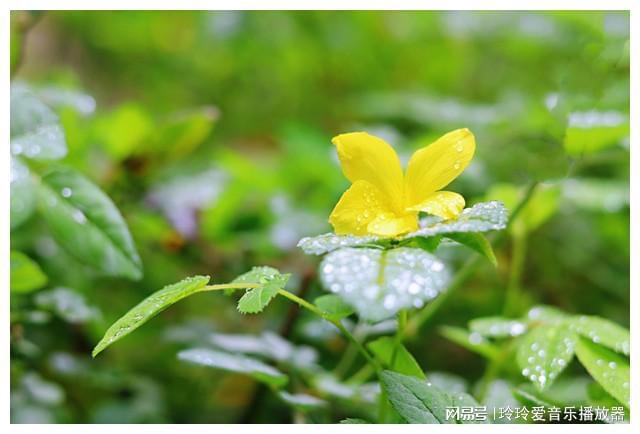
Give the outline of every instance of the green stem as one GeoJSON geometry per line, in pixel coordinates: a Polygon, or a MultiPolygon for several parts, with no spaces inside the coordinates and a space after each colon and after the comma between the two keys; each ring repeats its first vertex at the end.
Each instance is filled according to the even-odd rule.
{"type": "Polygon", "coordinates": [[[340,321],[327,316],[324,312],[314,305],[290,292],[279,288],[278,293],[329,322],[336,326],[348,341],[356,347],[365,358],[369,364],[373,367],[379,376],[382,372],[382,367],[365,348],[343,325],[340,321]]]}
{"type": "MultiPolygon", "coordinates": [[[[456,274],[448,288],[438,297],[433,301],[425,306],[418,314],[414,315],[407,325],[403,338],[411,337],[415,337],[422,326],[433,318],[433,317],[451,297],[475,272],[482,262],[480,256],[476,255],[468,260],[456,274]]],[[[538,186],[538,181],[533,181],[528,186],[521,200],[511,213],[507,226],[509,227],[531,198],[538,186]]],[[[495,245],[501,243],[505,238],[505,231],[501,231],[494,240],[495,245]]]]}
{"type": "MultiPolygon", "coordinates": [[[[336,365],[335,371],[335,375],[339,378],[343,378],[347,373],[352,366],[355,360],[358,353],[358,350],[356,346],[350,343],[347,347],[339,361],[336,365]]],[[[358,333],[359,327],[357,324],[354,330],[354,336],[356,339],[360,339],[359,332],[358,333]]]]}
{"type": "Polygon", "coordinates": [[[227,284],[222,284],[208,285],[203,287],[196,292],[200,292],[225,290],[232,289],[230,290],[242,289],[246,289],[257,288],[262,286],[261,284],[245,283],[229,283],[227,284]]]}
{"type": "Polygon", "coordinates": [[[509,273],[509,278],[506,291],[503,309],[503,316],[512,316],[518,313],[516,307],[517,300],[521,294],[521,279],[524,268],[526,258],[527,242],[526,234],[522,233],[515,233],[512,238],[513,245],[512,260],[509,273]]]}
{"type": "MultiPolygon", "coordinates": [[[[390,369],[394,369],[399,349],[402,344],[402,340],[408,317],[407,310],[405,309],[398,312],[396,334],[395,332],[392,354],[389,365],[390,369]]],[[[386,393],[383,389],[380,394],[379,411],[379,423],[386,423],[389,410],[389,402],[386,393]]]]}

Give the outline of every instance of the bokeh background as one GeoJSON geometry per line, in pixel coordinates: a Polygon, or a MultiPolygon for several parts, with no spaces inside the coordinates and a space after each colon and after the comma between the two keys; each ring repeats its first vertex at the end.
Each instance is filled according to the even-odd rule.
{"type": "MultiPolygon", "coordinates": [[[[629,326],[629,18],[626,12],[82,12],[12,12],[12,80],[27,82],[45,96],[61,118],[70,152],[64,161],[95,181],[114,200],[127,221],[144,264],[144,278],[136,282],[100,275],[69,256],[53,241],[43,221],[34,216],[11,231],[11,245],[40,263],[49,283],[36,293],[11,295],[11,359],[12,421],[17,422],[163,422],[186,423],[237,422],[289,422],[300,416],[247,377],[184,364],[176,359],[177,350],[227,334],[278,333],[302,348],[314,346],[319,365],[330,372],[344,351],[346,343],[330,328],[278,299],[260,316],[239,315],[233,298],[204,293],[174,306],[94,360],[89,353],[110,323],[151,292],[191,274],[209,274],[215,282],[225,282],[254,265],[267,264],[295,274],[290,288],[310,299],[324,292],[313,276],[319,259],[305,256],[295,245],[301,237],[330,231],[326,218],[348,184],[340,170],[329,139],[339,133],[363,129],[388,139],[406,161],[413,151],[452,129],[468,126],[476,135],[477,153],[471,165],[452,187],[471,202],[502,198],[509,206],[530,182],[541,182],[524,223],[497,249],[498,269],[486,263],[409,348],[426,371],[446,372],[455,381],[472,384],[482,374],[484,360],[442,336],[438,325],[464,326],[472,318],[500,313],[513,271],[514,243],[523,251],[516,312],[542,302],[571,313],[596,314],[629,326]],[[46,295],[59,287],[68,289],[52,298],[46,295]]],[[[309,420],[337,421],[367,404],[351,400],[350,406],[336,405],[309,420]]],[[[306,381],[296,380],[293,390],[307,390],[306,381]]],[[[574,363],[567,374],[580,375],[583,369],[574,363]]],[[[463,250],[457,253],[462,260],[473,253],[463,250]]]]}

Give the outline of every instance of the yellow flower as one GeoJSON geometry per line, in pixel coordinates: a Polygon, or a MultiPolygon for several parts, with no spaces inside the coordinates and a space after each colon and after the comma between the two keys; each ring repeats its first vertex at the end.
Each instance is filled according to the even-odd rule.
{"type": "Polygon", "coordinates": [[[336,234],[371,235],[390,237],[417,230],[418,226],[418,211],[449,219],[456,218],[465,206],[465,199],[457,193],[441,190],[462,173],[474,155],[475,141],[473,134],[465,128],[449,132],[431,144],[415,152],[412,156],[404,174],[397,154],[391,146],[383,140],[364,132],[357,132],[338,135],[331,140],[336,147],[344,174],[353,184],[343,195],[328,218],[336,234]]]}

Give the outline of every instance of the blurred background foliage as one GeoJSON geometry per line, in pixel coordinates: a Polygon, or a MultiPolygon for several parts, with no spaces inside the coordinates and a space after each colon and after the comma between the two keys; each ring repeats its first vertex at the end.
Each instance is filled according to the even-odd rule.
{"type": "MultiPolygon", "coordinates": [[[[59,115],[70,151],[63,161],[89,177],[111,197],[125,217],[142,258],[144,276],[139,282],[104,276],[78,262],[58,246],[38,216],[12,221],[11,246],[37,262],[43,271],[29,274],[38,290],[11,293],[12,421],[75,422],[290,422],[292,417],[284,401],[273,399],[247,377],[184,365],[175,358],[180,348],[233,334],[271,332],[318,350],[317,363],[330,372],[344,351],[345,344],[330,327],[278,300],[262,316],[239,316],[232,299],[205,293],[177,305],[93,361],[89,353],[110,323],[151,292],[191,274],[210,274],[215,282],[227,281],[256,264],[268,264],[293,274],[290,288],[310,299],[323,293],[314,277],[317,258],[304,256],[295,246],[300,237],[330,231],[326,218],[348,183],[341,173],[329,139],[338,133],[363,129],[388,139],[404,158],[450,129],[468,127],[477,135],[477,157],[453,186],[471,202],[499,198],[512,208],[530,181],[543,183],[512,229],[510,241],[497,248],[498,270],[486,264],[437,318],[438,325],[464,326],[472,318],[502,313],[506,287],[513,284],[513,261],[521,262],[516,283],[522,289],[511,308],[516,315],[539,303],[552,304],[568,312],[599,315],[629,326],[629,22],[627,12],[596,12],[78,12],[11,12],[11,80],[27,82],[59,115]]],[[[424,369],[459,384],[474,383],[482,373],[484,360],[447,340],[432,326],[408,346],[424,369]]],[[[356,414],[367,398],[341,395],[338,385],[326,385],[312,393],[342,396],[333,407],[309,418],[316,421],[334,421],[356,414]]],[[[293,378],[292,391],[308,389],[304,380],[293,378]]],[[[569,376],[584,378],[582,368],[572,364],[569,376]]],[[[455,253],[464,259],[470,251],[455,253]]]]}

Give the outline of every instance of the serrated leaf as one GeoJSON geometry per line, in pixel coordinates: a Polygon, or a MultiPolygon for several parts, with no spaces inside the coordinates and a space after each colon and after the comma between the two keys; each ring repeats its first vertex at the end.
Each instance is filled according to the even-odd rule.
{"type": "Polygon", "coordinates": [[[109,275],[139,279],[142,275],[142,265],[131,235],[121,214],[109,197],[85,177],[74,171],[67,169],[59,169],[51,172],[44,176],[38,189],[39,209],[56,240],[77,259],[109,275]]]}
{"type": "Polygon", "coordinates": [[[542,325],[535,328],[522,338],[519,344],[516,358],[524,376],[530,380],[541,391],[547,389],[573,358],[577,335],[563,324],[555,325],[542,325]]]}
{"type": "Polygon", "coordinates": [[[205,348],[194,348],[181,351],[178,354],[178,359],[200,365],[248,375],[257,380],[276,387],[283,387],[288,381],[288,377],[276,369],[256,359],[242,355],[232,354],[226,353],[205,348]]]}
{"type": "Polygon", "coordinates": [[[204,288],[209,281],[209,276],[193,276],[176,283],[169,285],[158,291],[152,294],[130,310],[123,316],[111,325],[103,337],[93,350],[92,354],[93,358],[107,347],[130,333],[165,309],[184,298],[193,294],[204,288]]]}
{"type": "Polygon", "coordinates": [[[12,156],[10,162],[10,226],[12,230],[17,227],[27,220],[34,212],[36,205],[36,189],[29,170],[27,166],[22,163],[19,159],[12,156]]]}
{"type": "Polygon", "coordinates": [[[628,356],[630,352],[630,334],[628,330],[611,321],[595,316],[577,316],[571,318],[568,322],[570,328],[577,333],[586,338],[591,340],[595,343],[605,346],[617,352],[628,356]]]}
{"type": "Polygon", "coordinates": [[[475,332],[471,333],[462,328],[450,326],[442,326],[439,330],[442,335],[448,339],[458,344],[471,351],[479,354],[488,359],[493,359],[498,357],[499,349],[486,339],[479,333],[475,332]]]}
{"type": "Polygon", "coordinates": [[[324,295],[315,299],[314,304],[322,310],[326,314],[332,318],[338,320],[345,318],[354,313],[354,309],[349,305],[339,296],[331,294],[324,295]]]}
{"type": "Polygon", "coordinates": [[[491,262],[495,266],[497,266],[497,259],[490,243],[484,235],[480,233],[472,233],[474,232],[465,233],[459,232],[461,233],[455,233],[447,234],[446,237],[450,239],[466,246],[479,253],[491,262]]]}
{"type": "Polygon", "coordinates": [[[29,293],[42,287],[47,283],[48,279],[37,263],[21,252],[11,250],[10,255],[10,291],[14,293],[29,293]]]}
{"type": "Polygon", "coordinates": [[[381,378],[381,385],[386,392],[389,400],[396,411],[408,422],[414,424],[425,424],[456,423],[446,418],[446,408],[452,405],[451,397],[430,383],[424,380],[390,371],[383,371],[381,378]]]}
{"type": "Polygon", "coordinates": [[[11,151],[13,155],[19,155],[34,159],[59,159],[65,156],[67,152],[67,147],[64,133],[57,116],[50,108],[37,98],[35,94],[24,83],[13,83],[10,89],[10,125],[11,151]]]}
{"type": "Polygon", "coordinates": [[[286,391],[279,391],[278,396],[287,404],[295,409],[303,412],[325,407],[329,404],[327,402],[314,396],[306,394],[292,394],[286,391]]]}
{"type": "Polygon", "coordinates": [[[499,338],[514,337],[523,334],[527,329],[526,323],[518,320],[513,320],[501,317],[487,317],[471,320],[469,323],[469,329],[473,332],[478,333],[486,337],[499,338]]]}
{"type": "Polygon", "coordinates": [[[289,274],[282,274],[276,269],[269,267],[254,267],[252,270],[234,279],[233,283],[248,283],[261,285],[260,287],[247,289],[245,293],[238,302],[237,308],[242,313],[260,313],[286,284],[290,276],[289,274]]]}
{"type": "Polygon", "coordinates": [[[581,337],[576,344],[575,352],[579,360],[593,378],[611,395],[627,407],[630,407],[630,371],[629,362],[621,356],[610,350],[581,337]]]}
{"type": "Polygon", "coordinates": [[[426,378],[424,373],[415,359],[407,349],[401,343],[396,347],[395,338],[386,336],[377,339],[368,343],[367,346],[382,363],[386,367],[392,371],[422,379],[426,378]]]}

